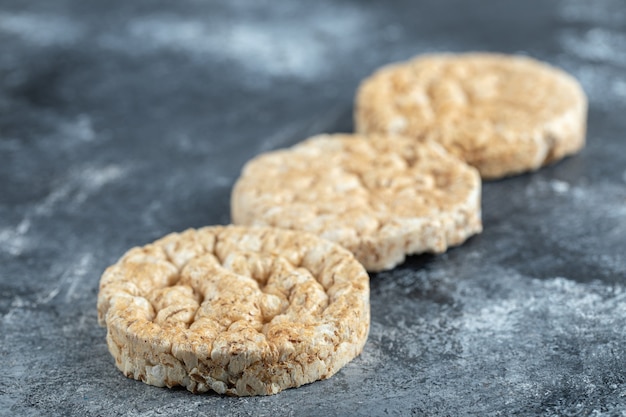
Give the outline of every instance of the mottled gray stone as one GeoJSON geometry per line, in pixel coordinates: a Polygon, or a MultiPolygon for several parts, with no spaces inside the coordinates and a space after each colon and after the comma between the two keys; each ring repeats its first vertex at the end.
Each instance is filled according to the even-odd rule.
{"type": "Polygon", "coordinates": [[[484,416],[533,415],[626,416],[626,60],[626,7],[623,1],[391,1],[164,1],[0,0],[0,388],[0,415],[256,415],[381,415],[484,416]],[[99,274],[128,248],[189,227],[229,223],[229,191],[244,162],[260,152],[293,144],[315,133],[351,130],[352,97],[360,80],[380,65],[423,52],[485,50],[528,54],[565,68],[581,80],[590,98],[588,147],[579,155],[535,173],[488,183],[484,187],[484,233],[441,256],[414,256],[397,269],[371,276],[372,329],[364,353],[332,378],[270,397],[232,398],[156,388],[126,378],[116,370],[105,344],[105,331],[97,326],[95,304],[99,274]]]}

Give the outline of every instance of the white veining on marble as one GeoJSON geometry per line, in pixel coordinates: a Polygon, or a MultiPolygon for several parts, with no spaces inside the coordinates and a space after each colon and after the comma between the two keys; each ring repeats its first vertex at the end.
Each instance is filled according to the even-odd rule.
{"type": "Polygon", "coordinates": [[[626,65],[626,35],[622,33],[603,28],[595,28],[584,32],[570,30],[562,32],[559,39],[566,51],[582,59],[593,61],[600,61],[615,65],[626,65]]]}
{"type": "Polygon", "coordinates": [[[28,218],[23,218],[16,227],[8,227],[0,229],[0,250],[8,253],[13,256],[17,256],[21,254],[29,242],[29,241],[26,235],[30,227],[31,223],[28,218]]]}
{"type": "Polygon", "coordinates": [[[63,291],[63,301],[66,303],[72,302],[76,298],[76,290],[81,284],[91,286],[91,282],[85,282],[85,277],[93,273],[94,257],[91,253],[84,253],[77,257],[77,260],[69,264],[56,282],[47,290],[36,297],[36,304],[47,304],[63,291]]]}
{"type": "Polygon", "coordinates": [[[357,42],[361,32],[367,30],[367,17],[359,8],[346,8],[342,13],[335,13],[331,10],[324,10],[307,16],[306,21],[288,20],[278,22],[273,20],[253,19],[225,24],[198,18],[185,18],[171,14],[155,14],[140,17],[128,22],[126,34],[105,36],[102,41],[103,45],[118,50],[127,50],[135,54],[137,50],[154,51],[166,50],[183,53],[201,59],[221,60],[236,64],[261,75],[278,76],[290,76],[307,79],[311,79],[324,73],[329,61],[334,59],[330,52],[338,47],[348,50],[357,42]]]}
{"type": "Polygon", "coordinates": [[[66,211],[79,210],[86,200],[97,193],[106,185],[120,180],[127,174],[128,169],[118,165],[111,164],[102,167],[86,166],[77,170],[70,171],[66,177],[51,190],[43,200],[29,207],[25,212],[23,217],[17,225],[0,228],[0,250],[14,256],[21,255],[32,242],[30,234],[32,230],[31,226],[33,221],[51,216],[59,209],[66,211]]]}
{"type": "Polygon", "coordinates": [[[97,134],[93,126],[92,120],[87,114],[80,114],[74,119],[60,124],[59,133],[62,136],[71,140],[77,139],[83,142],[91,142],[95,140],[97,136],[97,134]]]}
{"type": "MultiPolygon", "coordinates": [[[[616,106],[625,107],[624,102],[626,95],[626,36],[622,29],[626,16],[626,9],[613,7],[610,12],[594,3],[590,2],[566,2],[561,2],[559,12],[560,18],[567,22],[573,22],[575,25],[565,27],[557,32],[556,39],[563,52],[559,55],[558,63],[575,76],[582,84],[593,106],[607,110],[612,109],[616,106]],[[613,67],[623,68],[623,71],[615,71],[613,67]]],[[[610,0],[609,3],[617,4],[610,0]]]]}
{"type": "Polygon", "coordinates": [[[84,31],[82,25],[73,20],[60,15],[54,15],[30,13],[22,13],[0,12],[0,31],[17,37],[29,43],[41,46],[48,46],[62,44],[68,44],[74,42],[80,38],[84,31]]]}
{"type": "Polygon", "coordinates": [[[623,0],[602,0],[602,2],[562,0],[559,5],[560,7],[560,14],[563,19],[568,22],[572,22],[585,23],[597,25],[610,25],[614,24],[621,25],[626,21],[626,8],[623,7],[623,0]]]}

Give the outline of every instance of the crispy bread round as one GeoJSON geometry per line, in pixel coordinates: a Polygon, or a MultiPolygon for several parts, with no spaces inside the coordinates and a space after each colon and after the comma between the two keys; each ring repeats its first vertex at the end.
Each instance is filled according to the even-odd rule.
{"type": "Polygon", "coordinates": [[[246,225],[262,225],[307,231],[341,244],[355,254],[356,258],[370,271],[390,269],[404,260],[406,255],[425,252],[442,253],[450,246],[462,243],[470,236],[481,231],[480,197],[481,181],[476,170],[448,153],[436,143],[423,141],[418,147],[414,139],[382,136],[365,139],[357,135],[338,134],[317,136],[291,148],[263,154],[248,162],[234,187],[231,199],[231,216],[234,223],[246,225]]]}
{"type": "Polygon", "coordinates": [[[195,393],[212,390],[218,393],[239,396],[274,394],[282,390],[330,377],[362,351],[369,329],[369,278],[364,269],[348,251],[336,244],[305,233],[267,228],[249,228],[230,226],[215,226],[169,235],[147,246],[131,249],[118,262],[107,269],[101,278],[98,305],[99,323],[107,327],[107,344],[117,366],[125,375],[155,386],[183,386],[195,393]]]}
{"type": "Polygon", "coordinates": [[[366,134],[377,133],[400,134],[417,138],[427,137],[440,143],[449,151],[477,168],[484,179],[492,179],[538,169],[542,166],[579,151],[584,146],[586,126],[587,99],[579,83],[564,71],[527,57],[480,53],[445,54],[424,55],[410,61],[384,67],[363,82],[358,90],[355,106],[355,123],[357,132],[366,134]]]}

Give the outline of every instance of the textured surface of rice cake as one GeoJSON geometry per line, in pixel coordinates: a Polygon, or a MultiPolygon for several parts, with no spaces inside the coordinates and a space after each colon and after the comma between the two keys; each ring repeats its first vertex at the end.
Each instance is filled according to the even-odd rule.
{"type": "Polygon", "coordinates": [[[483,178],[491,179],[533,170],[578,151],[584,146],[586,129],[587,99],[578,81],[563,71],[533,59],[523,57],[481,53],[424,55],[410,61],[384,67],[363,82],[358,91],[355,106],[355,122],[357,132],[399,134],[418,138],[427,137],[440,143],[448,150],[478,168],[483,178]]]}
{"type": "Polygon", "coordinates": [[[127,376],[157,386],[183,386],[195,393],[212,391],[238,396],[274,394],[282,390],[330,377],[362,351],[369,329],[369,279],[364,269],[347,250],[335,244],[304,233],[266,228],[221,227],[216,226],[169,235],[149,245],[128,251],[117,263],[107,269],[101,278],[98,305],[99,323],[107,327],[107,343],[119,369],[127,376]]]}
{"type": "Polygon", "coordinates": [[[425,252],[442,253],[450,246],[460,244],[470,236],[482,230],[480,207],[480,178],[476,170],[448,153],[436,143],[422,142],[418,147],[413,139],[382,136],[365,139],[357,135],[319,135],[291,148],[260,155],[246,165],[234,188],[231,200],[231,213],[234,224],[263,225],[308,231],[341,244],[354,253],[357,259],[370,271],[390,269],[404,260],[406,255],[425,252]]]}

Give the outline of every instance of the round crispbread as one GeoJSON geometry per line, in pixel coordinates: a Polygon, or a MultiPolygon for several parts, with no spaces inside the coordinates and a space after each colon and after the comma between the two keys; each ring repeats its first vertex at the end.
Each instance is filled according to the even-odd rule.
{"type": "Polygon", "coordinates": [[[369,278],[364,269],[348,251],[336,244],[305,233],[266,228],[249,228],[230,226],[215,226],[172,234],[144,247],[131,249],[118,262],[107,269],[101,278],[98,305],[99,323],[107,327],[107,343],[119,369],[127,376],[158,386],[183,386],[195,393],[212,390],[222,394],[242,396],[274,394],[282,390],[330,377],[362,351],[369,329],[369,278]]]}
{"type": "Polygon", "coordinates": [[[246,165],[234,188],[231,199],[231,213],[234,224],[270,226],[307,231],[341,244],[355,254],[356,258],[370,271],[390,269],[404,260],[406,255],[425,252],[442,253],[450,246],[460,244],[470,236],[481,231],[480,197],[481,181],[477,171],[432,142],[417,143],[412,139],[382,136],[365,139],[357,135],[318,135],[291,148],[260,155],[246,165]]]}
{"type": "Polygon", "coordinates": [[[357,94],[355,106],[355,123],[357,132],[364,134],[382,133],[404,135],[416,138],[429,138],[441,144],[449,151],[477,168],[484,179],[494,179],[536,169],[580,150],[585,142],[587,99],[579,83],[564,71],[527,57],[483,53],[437,54],[420,56],[410,61],[384,67],[362,82],[357,94]]]}

